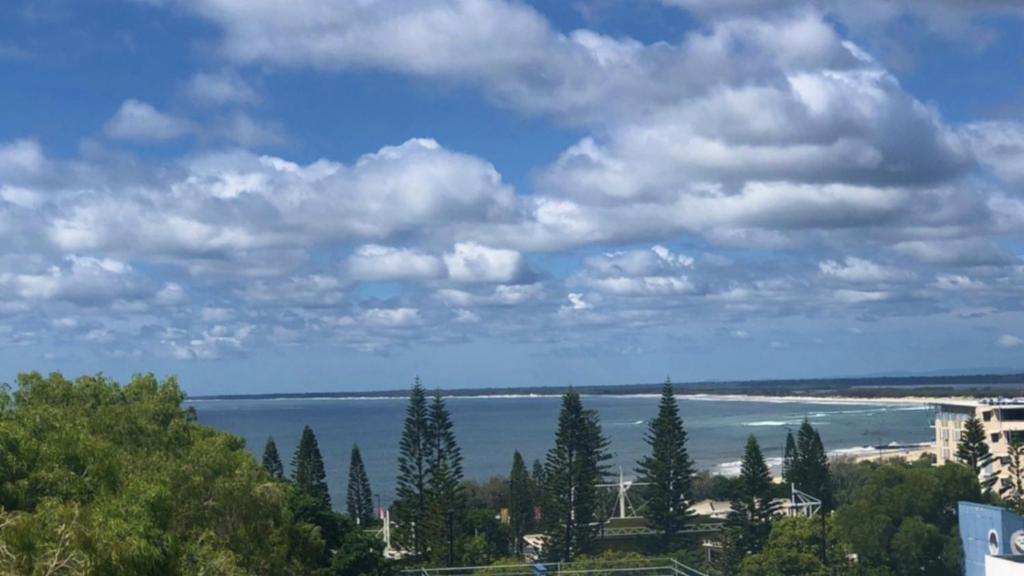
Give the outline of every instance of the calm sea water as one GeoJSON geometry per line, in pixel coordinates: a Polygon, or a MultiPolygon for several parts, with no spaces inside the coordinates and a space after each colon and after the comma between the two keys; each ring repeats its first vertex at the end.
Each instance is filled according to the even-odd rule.
{"type": "MultiPolygon", "coordinates": [[[[351,445],[359,443],[374,492],[386,502],[392,500],[397,461],[397,452],[406,403],[405,399],[289,399],[285,400],[191,400],[201,423],[244,437],[251,452],[260,457],[266,438],[273,435],[287,467],[304,425],[313,427],[324,457],[334,505],[343,504],[351,445]]],[[[699,468],[727,473],[736,471],[747,435],[755,433],[769,462],[776,465],[781,458],[787,427],[795,429],[805,416],[818,428],[828,451],[835,453],[862,451],[877,444],[926,442],[933,438],[930,412],[925,406],[841,404],[680,399],[680,407],[689,436],[688,450],[699,468]]],[[[508,473],[514,450],[518,449],[530,463],[535,458],[542,459],[552,444],[560,401],[558,397],[477,397],[447,399],[464,457],[466,477],[481,480],[508,473]]],[[[584,396],[584,406],[598,410],[605,434],[610,440],[614,466],[622,466],[628,476],[647,448],[642,439],[649,419],[656,414],[658,398],[651,396],[584,396]]]]}

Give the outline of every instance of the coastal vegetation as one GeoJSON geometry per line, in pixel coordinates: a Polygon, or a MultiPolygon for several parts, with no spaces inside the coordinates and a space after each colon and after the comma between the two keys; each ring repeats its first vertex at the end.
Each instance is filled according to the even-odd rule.
{"type": "Polygon", "coordinates": [[[181,406],[185,397],[174,378],[159,381],[152,375],[136,376],[124,387],[101,375],[68,380],[59,374],[43,375],[34,373],[19,375],[16,390],[0,389],[0,574],[136,575],[141,574],[259,574],[334,575],[379,574],[383,565],[378,542],[357,531],[349,519],[326,508],[323,493],[306,493],[306,487],[317,488],[315,469],[306,484],[278,479],[257,463],[239,438],[197,424],[193,410],[181,406]]]}
{"type": "MultiPolygon", "coordinates": [[[[123,386],[101,375],[69,379],[32,373],[19,376],[15,390],[0,389],[0,574],[284,574],[384,576],[406,568],[457,565],[501,565],[529,562],[527,535],[541,535],[543,560],[599,566],[619,560],[638,566],[657,557],[674,557],[712,574],[773,575],[861,574],[866,575],[959,574],[963,564],[956,518],[958,500],[998,502],[999,495],[984,493],[974,468],[985,461],[986,439],[964,434],[962,462],[936,467],[928,459],[912,462],[830,462],[817,429],[807,420],[785,442],[781,484],[774,481],[756,436],[748,437],[738,478],[695,471],[673,384],[665,382],[645,436],[648,451],[637,458],[636,487],[645,532],[613,546],[600,536],[616,505],[601,485],[609,481],[608,446],[598,413],[586,407],[581,394],[570,388],[563,396],[551,450],[532,465],[510,444],[510,476],[481,481],[466,480],[455,425],[439,390],[429,394],[417,379],[409,393],[397,465],[397,499],[389,504],[398,559],[386,559],[362,454],[352,446],[343,515],[332,508],[327,471],[314,429],[305,426],[286,471],[277,442],[268,437],[258,462],[239,438],[199,425],[174,377],[161,382],[151,375],[137,376],[123,386]],[[693,504],[702,499],[730,500],[732,509],[719,532],[695,534],[707,521],[694,515],[693,504]],[[822,513],[809,518],[780,516],[780,498],[788,496],[790,486],[822,500],[822,513]]],[[[1009,505],[1019,506],[1021,489],[1010,483],[1000,490],[1009,505]]]]}

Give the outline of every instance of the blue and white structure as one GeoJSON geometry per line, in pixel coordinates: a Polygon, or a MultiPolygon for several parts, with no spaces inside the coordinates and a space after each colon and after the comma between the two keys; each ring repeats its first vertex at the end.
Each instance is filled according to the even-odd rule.
{"type": "Polygon", "coordinates": [[[959,526],[964,553],[965,576],[1024,576],[1024,517],[1003,508],[989,505],[959,501],[959,526]]]}

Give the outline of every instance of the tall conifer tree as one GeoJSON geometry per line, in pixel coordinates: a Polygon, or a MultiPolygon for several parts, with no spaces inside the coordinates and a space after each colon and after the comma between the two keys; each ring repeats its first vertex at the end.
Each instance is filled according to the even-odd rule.
{"type": "Polygon", "coordinates": [[[292,470],[293,480],[298,488],[317,501],[326,509],[330,509],[331,503],[327,485],[325,469],[322,457],[315,434],[309,426],[305,426],[299,443],[292,460],[292,470]]]}
{"type": "Polygon", "coordinates": [[[791,430],[787,430],[787,436],[786,438],[781,472],[784,482],[788,485],[794,482],[793,474],[795,465],[797,458],[797,447],[791,430]]]}
{"type": "Polygon", "coordinates": [[[432,538],[430,544],[435,558],[447,557],[450,550],[459,549],[462,537],[465,508],[464,496],[462,484],[463,477],[462,456],[454,433],[452,421],[441,394],[438,389],[434,395],[429,409],[428,426],[428,433],[431,446],[428,462],[428,488],[430,496],[428,524],[432,538]]]}
{"type": "MultiPolygon", "coordinates": [[[[738,495],[732,502],[732,509],[726,523],[730,548],[724,555],[735,563],[747,555],[759,552],[763,547],[771,530],[771,521],[778,508],[772,497],[771,475],[756,438],[752,434],[748,439],[744,453],[739,480],[738,495]]],[[[728,568],[735,569],[735,565],[728,568]]]]}
{"type": "Polygon", "coordinates": [[[533,491],[531,479],[527,471],[525,463],[520,453],[515,450],[509,479],[509,519],[513,553],[517,556],[522,556],[524,549],[524,537],[532,525],[533,507],[533,491]]]}
{"type": "Polygon", "coordinates": [[[658,547],[660,552],[671,552],[682,544],[683,531],[692,521],[694,514],[690,507],[691,490],[694,468],[686,447],[687,437],[679,411],[671,382],[666,380],[662,392],[658,415],[650,422],[645,441],[651,448],[651,454],[640,460],[638,468],[639,482],[646,483],[645,492],[649,496],[647,517],[650,525],[659,532],[658,547]]]}
{"type": "Polygon", "coordinates": [[[1024,445],[1018,439],[1010,442],[1004,464],[1006,470],[1004,479],[1000,491],[1000,495],[1010,508],[1018,513],[1024,512],[1024,445]]]}
{"type": "Polygon", "coordinates": [[[983,488],[986,492],[991,488],[996,479],[995,474],[982,478],[985,468],[994,460],[986,440],[984,427],[981,421],[972,415],[965,423],[957,449],[956,456],[960,462],[970,467],[979,478],[983,488]]]}
{"type": "Polygon", "coordinates": [[[355,520],[358,525],[363,526],[372,523],[374,515],[371,490],[368,477],[363,463],[358,445],[353,445],[350,462],[346,503],[349,516],[355,520]]]}
{"type": "Polygon", "coordinates": [[[546,494],[547,498],[544,516],[546,541],[545,554],[552,560],[567,562],[592,549],[596,534],[597,486],[607,475],[606,462],[610,457],[607,451],[608,442],[602,434],[597,414],[583,408],[579,394],[571,388],[563,397],[554,446],[548,453],[545,469],[546,494]]]}
{"type": "Polygon", "coordinates": [[[284,478],[284,473],[283,464],[281,460],[273,437],[268,437],[264,449],[262,461],[262,465],[270,474],[273,478],[280,479],[284,478]]]}
{"type": "Polygon", "coordinates": [[[398,536],[408,550],[421,557],[426,553],[426,525],[430,503],[429,482],[429,466],[433,458],[429,415],[425,390],[417,377],[411,391],[401,438],[398,465],[399,472],[396,482],[396,499],[394,508],[399,526],[398,536]]]}
{"type": "Polygon", "coordinates": [[[789,479],[795,484],[796,488],[822,500],[825,510],[829,510],[831,506],[831,484],[828,458],[819,434],[805,417],[799,429],[796,444],[796,451],[789,479]]]}

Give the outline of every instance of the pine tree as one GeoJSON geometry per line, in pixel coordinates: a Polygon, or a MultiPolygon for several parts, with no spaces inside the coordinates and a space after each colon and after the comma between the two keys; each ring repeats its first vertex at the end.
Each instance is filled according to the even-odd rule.
{"type": "Polygon", "coordinates": [[[372,523],[374,515],[371,490],[368,477],[363,463],[358,445],[353,445],[350,462],[346,503],[349,516],[355,520],[357,525],[362,526],[372,523]]]}
{"type": "Polygon", "coordinates": [[[650,526],[659,531],[658,546],[660,552],[669,552],[678,548],[682,543],[683,530],[691,523],[694,516],[690,499],[694,467],[686,447],[687,437],[674,394],[671,382],[667,380],[663,387],[658,415],[650,422],[645,441],[651,448],[651,454],[640,461],[638,466],[639,482],[649,484],[644,491],[649,495],[647,516],[650,526]]]}
{"type": "Polygon", "coordinates": [[[433,458],[429,418],[426,395],[418,377],[411,391],[402,434],[398,462],[399,473],[396,482],[396,498],[394,509],[399,529],[396,535],[403,545],[415,555],[421,557],[426,553],[426,524],[430,502],[429,485],[429,465],[433,458]]]}
{"type": "Polygon", "coordinates": [[[808,463],[807,468],[812,471],[813,482],[812,487],[818,486],[816,496],[821,500],[823,512],[829,512],[832,508],[832,487],[830,466],[826,452],[818,430],[813,431],[812,450],[806,458],[808,463]]]}
{"type": "Polygon", "coordinates": [[[788,485],[794,483],[793,474],[794,466],[798,457],[796,444],[791,430],[787,430],[787,434],[781,471],[784,482],[788,485]]]}
{"type": "Polygon", "coordinates": [[[532,525],[535,529],[543,523],[543,517],[547,502],[546,481],[543,463],[538,459],[534,459],[530,478],[531,494],[534,511],[532,519],[532,525]]]}
{"type": "Polygon", "coordinates": [[[790,473],[790,480],[798,489],[822,500],[823,506],[827,511],[831,506],[831,485],[828,458],[819,434],[805,417],[798,431],[796,446],[792,467],[790,473]]]}
{"type": "Polygon", "coordinates": [[[524,542],[523,538],[532,525],[533,505],[531,480],[527,471],[525,463],[520,453],[515,450],[513,458],[513,463],[509,479],[509,511],[510,527],[513,553],[517,556],[523,556],[524,542]]]}
{"type": "Polygon", "coordinates": [[[428,437],[431,444],[428,466],[429,515],[427,523],[431,535],[430,546],[435,558],[447,557],[449,549],[458,548],[462,538],[465,508],[465,500],[462,486],[463,472],[461,451],[457,443],[451,419],[439,389],[435,393],[429,409],[428,426],[428,437]]]}
{"type": "Polygon", "coordinates": [[[732,510],[727,519],[727,527],[730,531],[732,549],[729,555],[733,558],[741,558],[758,552],[763,548],[771,529],[771,522],[778,508],[772,497],[772,484],[771,475],[756,438],[751,434],[746,445],[739,478],[738,495],[732,502],[732,510]]]}
{"type": "Polygon", "coordinates": [[[531,478],[536,482],[540,484],[544,484],[544,468],[543,464],[539,459],[535,459],[532,466],[531,478]]]}
{"type": "Polygon", "coordinates": [[[607,451],[608,442],[602,434],[597,414],[584,409],[578,393],[571,388],[563,397],[554,447],[548,452],[544,475],[547,500],[544,517],[546,542],[545,553],[553,561],[571,562],[577,555],[591,551],[596,535],[597,486],[607,475],[606,462],[610,457],[607,451]]]}
{"type": "Polygon", "coordinates": [[[309,426],[305,426],[299,443],[294,454],[292,462],[293,480],[298,488],[321,504],[328,511],[331,507],[331,503],[327,485],[324,465],[315,434],[309,426]]]}
{"type": "Polygon", "coordinates": [[[274,479],[282,479],[284,476],[283,464],[280,458],[275,442],[272,437],[268,437],[264,449],[262,461],[262,465],[270,474],[274,479]]]}
{"type": "MultiPolygon", "coordinates": [[[[980,420],[972,415],[965,423],[960,442],[957,449],[956,456],[960,462],[970,467],[976,475],[981,476],[986,468],[992,461],[993,457],[986,441],[984,427],[980,420]]],[[[996,478],[994,474],[987,478],[983,478],[981,483],[984,490],[990,489],[996,478]]]]}
{"type": "Polygon", "coordinates": [[[1004,461],[1006,468],[1006,473],[1000,495],[1010,508],[1019,513],[1024,513],[1024,444],[1017,440],[1010,442],[1007,456],[1004,461]]]}

